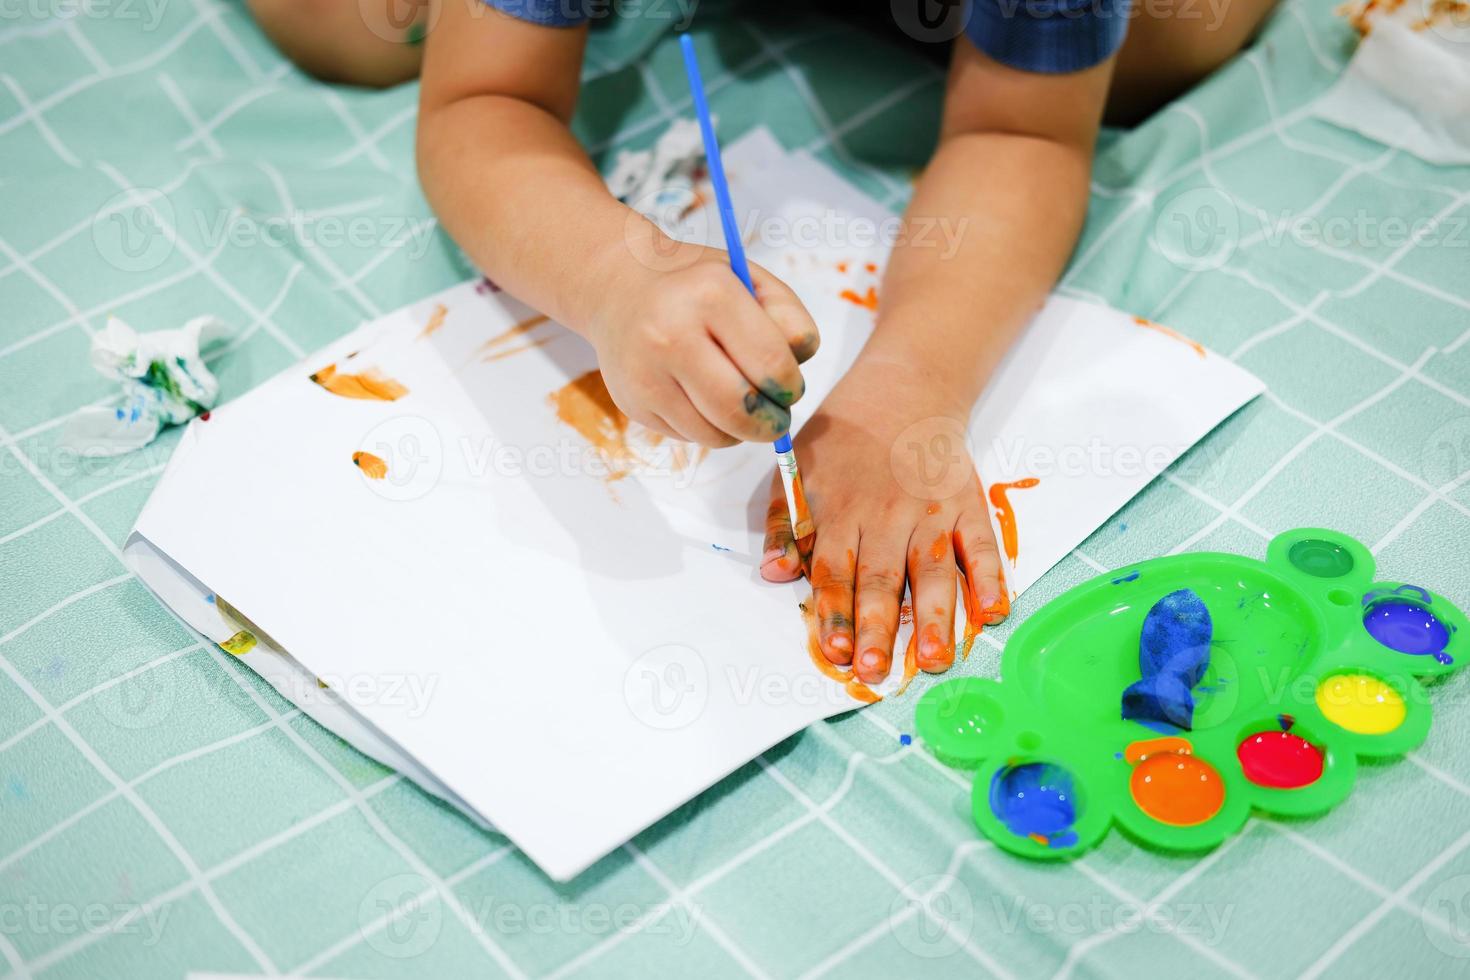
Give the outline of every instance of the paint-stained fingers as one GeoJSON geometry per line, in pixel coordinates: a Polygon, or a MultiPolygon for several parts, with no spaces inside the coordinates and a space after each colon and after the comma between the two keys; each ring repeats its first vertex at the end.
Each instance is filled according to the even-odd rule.
{"type": "Polygon", "coordinates": [[[786,408],[793,404],[804,394],[805,384],[798,363],[780,327],[756,301],[747,296],[725,308],[720,317],[711,320],[708,325],[710,335],[752,387],[769,400],[786,408]]]}
{"type": "Polygon", "coordinates": [[[954,658],[954,629],[956,586],[956,563],[952,540],[955,532],[947,525],[927,522],[916,529],[909,545],[908,571],[913,600],[913,622],[917,637],[917,664],[920,669],[933,673],[943,672],[952,665],[954,658]]]}
{"type": "Polygon", "coordinates": [[[764,551],[760,570],[763,578],[771,582],[792,582],[801,575],[802,566],[796,543],[793,537],[789,511],[784,492],[784,488],[778,471],[774,474],[766,517],[764,551]]]}
{"type": "Polygon", "coordinates": [[[847,665],[853,661],[855,644],[854,609],[857,536],[856,530],[827,523],[817,537],[812,560],[811,575],[820,648],[825,657],[834,664],[847,665]]]}
{"type": "Polygon", "coordinates": [[[779,327],[789,349],[799,363],[804,363],[816,353],[820,343],[818,329],[809,312],[794,291],[786,284],[767,270],[751,262],[750,269],[758,300],[765,312],[779,327]]]}
{"type": "Polygon", "coordinates": [[[679,383],[694,406],[708,423],[730,436],[742,441],[774,441],[790,429],[790,410],[768,398],[752,387],[719,345],[712,338],[678,371],[679,383]]]}
{"type": "Polygon", "coordinates": [[[679,383],[675,381],[662,391],[659,401],[659,416],[676,433],[676,437],[685,441],[714,448],[723,448],[737,444],[740,440],[716,426],[711,424],[679,383]]]}
{"type": "Polygon", "coordinates": [[[894,538],[893,533],[875,530],[860,537],[855,586],[855,601],[857,630],[854,669],[859,679],[867,683],[877,683],[885,678],[891,666],[905,581],[905,540],[901,537],[894,538]]]}
{"type": "Polygon", "coordinates": [[[1009,612],[1009,601],[1005,587],[1002,561],[988,516],[982,507],[965,509],[956,523],[954,538],[957,565],[965,577],[965,587],[976,605],[981,621],[978,625],[992,625],[1003,620],[1009,612]]]}

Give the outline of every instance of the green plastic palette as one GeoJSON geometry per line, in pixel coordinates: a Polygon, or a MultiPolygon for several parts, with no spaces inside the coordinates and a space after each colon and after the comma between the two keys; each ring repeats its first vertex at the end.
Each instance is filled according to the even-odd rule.
{"type": "Polygon", "coordinates": [[[1114,826],[1147,846],[1174,851],[1206,850],[1240,829],[1251,810],[1290,817],[1327,811],[1351,792],[1358,759],[1401,755],[1422,743],[1432,722],[1429,696],[1419,679],[1444,675],[1470,659],[1470,636],[1463,613],[1442,597],[1412,584],[1373,581],[1375,561],[1367,549],[1349,536],[1325,529],[1301,527],[1274,538],[1263,561],[1217,552],[1161,557],[1099,576],[1051,601],[1019,628],[1002,653],[1001,680],[966,678],[942,683],[926,693],[916,708],[916,729],[928,748],[947,765],[976,772],[971,811],[979,830],[1007,851],[1034,859],[1066,858],[1090,849],[1114,826]],[[1207,665],[1194,688],[1190,728],[1123,718],[1122,692],[1140,680],[1140,640],[1149,611],[1165,596],[1185,588],[1202,600],[1211,624],[1207,665]]]}

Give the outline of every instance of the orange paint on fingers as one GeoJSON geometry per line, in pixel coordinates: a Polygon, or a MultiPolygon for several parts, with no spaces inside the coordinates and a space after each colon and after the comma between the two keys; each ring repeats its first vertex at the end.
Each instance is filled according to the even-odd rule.
{"type": "Polygon", "coordinates": [[[829,661],[821,651],[818,636],[816,617],[809,603],[802,603],[800,607],[808,634],[808,654],[813,663],[823,675],[842,684],[847,694],[856,700],[866,703],[874,703],[881,700],[880,696],[860,680],[849,670],[843,670],[829,661]]]}
{"type": "Polygon", "coordinates": [[[946,557],[950,546],[948,533],[940,533],[931,545],[929,553],[932,560],[936,562],[942,561],[946,557]]]}
{"type": "Polygon", "coordinates": [[[895,692],[896,695],[902,695],[917,674],[918,666],[917,648],[918,644],[918,635],[916,630],[910,637],[905,653],[903,672],[900,683],[895,692]]]}

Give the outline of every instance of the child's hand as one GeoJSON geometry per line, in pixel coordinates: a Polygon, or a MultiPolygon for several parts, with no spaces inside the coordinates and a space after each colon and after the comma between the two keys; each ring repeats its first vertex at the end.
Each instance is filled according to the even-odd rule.
{"type": "MultiPolygon", "coordinates": [[[[1000,622],[1008,608],[1002,585],[1002,567],[975,468],[962,434],[969,408],[948,401],[920,376],[905,376],[905,368],[887,364],[877,369],[859,362],[802,430],[796,443],[803,484],[817,531],[811,570],[821,651],[833,664],[850,664],[863,682],[879,682],[889,673],[906,578],[910,583],[919,668],[941,673],[953,663],[957,569],[964,573],[977,598],[984,623],[1000,622]]],[[[779,478],[773,481],[762,575],[772,581],[792,581],[801,571],[779,478]]]]}
{"type": "Polygon", "coordinates": [[[632,282],[617,295],[609,296],[603,312],[587,330],[609,391],[618,406],[631,419],[671,437],[717,448],[743,441],[774,441],[790,428],[790,407],[806,389],[798,364],[814,355],[819,339],[815,323],[793,291],[765,269],[749,266],[759,299],[753,298],[732,272],[725,251],[705,248],[696,262],[632,282]]]}

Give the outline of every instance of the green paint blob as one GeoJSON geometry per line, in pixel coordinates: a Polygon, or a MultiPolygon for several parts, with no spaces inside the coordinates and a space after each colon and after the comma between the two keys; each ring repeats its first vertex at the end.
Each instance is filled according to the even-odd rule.
{"type": "Polygon", "coordinates": [[[1304,539],[1293,544],[1288,553],[1288,559],[1294,567],[1301,571],[1319,578],[1335,578],[1347,575],[1355,565],[1352,553],[1335,543],[1320,539],[1304,539]]]}

